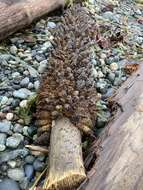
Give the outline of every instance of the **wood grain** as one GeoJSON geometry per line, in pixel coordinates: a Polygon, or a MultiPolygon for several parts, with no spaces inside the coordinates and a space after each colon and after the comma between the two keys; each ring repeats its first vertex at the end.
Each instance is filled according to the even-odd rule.
{"type": "Polygon", "coordinates": [[[116,116],[115,115],[115,120],[110,123],[103,135],[103,139],[101,144],[102,150],[96,163],[94,167],[91,172],[94,172],[94,175],[92,176],[84,189],[87,190],[143,190],[143,65],[141,62],[140,65],[139,70],[130,77],[123,85],[118,91],[114,99],[117,102],[123,107],[123,113],[119,110],[116,116]],[[105,135],[108,130],[108,137],[105,135]]]}
{"type": "Polygon", "coordinates": [[[67,118],[63,118],[58,120],[57,120],[54,126],[52,127],[50,145],[49,165],[49,169],[47,177],[43,189],[50,190],[68,190],[72,189],[77,186],[86,178],[82,155],[81,136],[80,132],[67,118]]]}
{"type": "Polygon", "coordinates": [[[30,25],[34,20],[52,11],[60,6],[64,6],[64,0],[19,0],[21,1],[15,0],[0,0],[0,40],[4,39],[5,38],[18,30],[30,25]]]}

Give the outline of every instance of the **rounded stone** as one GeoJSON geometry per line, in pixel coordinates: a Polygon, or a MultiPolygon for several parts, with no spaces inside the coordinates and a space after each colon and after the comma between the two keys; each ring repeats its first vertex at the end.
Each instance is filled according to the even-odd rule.
{"type": "Polygon", "coordinates": [[[17,47],[14,45],[10,47],[10,50],[11,54],[15,55],[17,52],[17,47]]]}
{"type": "Polygon", "coordinates": [[[22,109],[23,108],[27,107],[27,102],[29,101],[25,100],[22,100],[19,105],[22,109]]]}
{"type": "Polygon", "coordinates": [[[13,73],[12,74],[12,78],[19,78],[20,77],[20,73],[19,72],[15,72],[13,73]]]}
{"type": "Polygon", "coordinates": [[[98,78],[103,78],[104,76],[105,75],[101,72],[103,71],[98,71],[98,78]]]}
{"type": "Polygon", "coordinates": [[[118,64],[114,62],[110,64],[110,69],[113,71],[117,71],[118,69],[118,64]]]}
{"type": "Polygon", "coordinates": [[[104,80],[103,82],[97,82],[97,86],[96,84],[97,89],[100,93],[105,94],[107,91],[107,84],[104,80]]]}
{"type": "Polygon", "coordinates": [[[7,163],[11,168],[15,168],[16,166],[16,161],[12,160],[10,161],[7,162],[7,163]]]}
{"type": "Polygon", "coordinates": [[[40,82],[39,81],[35,81],[34,84],[35,89],[38,90],[40,86],[40,82]]]}
{"type": "Polygon", "coordinates": [[[28,77],[26,77],[23,79],[22,80],[20,83],[20,84],[22,87],[26,87],[29,83],[29,81],[30,81],[28,77]]]}
{"type": "Polygon", "coordinates": [[[108,75],[108,79],[112,82],[114,82],[115,77],[115,73],[110,72],[108,75]]]}
{"type": "Polygon", "coordinates": [[[47,60],[44,60],[40,62],[40,66],[38,68],[38,72],[42,74],[45,70],[47,66],[47,60]]]}
{"type": "Polygon", "coordinates": [[[24,126],[23,129],[23,135],[25,136],[29,136],[28,131],[28,126],[24,126]]]}
{"type": "Polygon", "coordinates": [[[13,92],[13,96],[17,98],[24,99],[25,99],[32,94],[30,90],[29,92],[29,90],[25,88],[22,88],[13,92]]]}
{"type": "Polygon", "coordinates": [[[4,133],[0,133],[0,143],[1,145],[5,145],[6,141],[6,139],[7,135],[4,133]]]}
{"type": "Polygon", "coordinates": [[[5,121],[0,122],[0,132],[5,133],[9,133],[9,132],[11,128],[11,122],[9,121],[3,120],[5,121]]]}
{"type": "Polygon", "coordinates": [[[0,143],[0,152],[3,152],[6,148],[6,146],[5,145],[1,145],[0,143]]]}
{"type": "Polygon", "coordinates": [[[24,166],[25,176],[30,180],[31,180],[33,176],[34,172],[34,170],[33,165],[27,164],[24,166]]]}
{"type": "Polygon", "coordinates": [[[17,182],[13,180],[9,179],[5,179],[1,181],[0,184],[0,190],[20,190],[20,189],[17,182]]]}
{"type": "Polygon", "coordinates": [[[20,134],[15,134],[12,136],[7,138],[6,142],[6,146],[10,148],[17,148],[23,139],[24,138],[21,134],[21,137],[20,134]],[[22,137],[23,137],[23,138],[22,139],[22,137]]]}
{"type": "Polygon", "coordinates": [[[13,113],[7,113],[6,118],[7,120],[11,121],[13,119],[14,115],[13,113]]]}
{"type": "Polygon", "coordinates": [[[3,105],[7,104],[8,100],[8,97],[7,96],[3,96],[0,102],[1,105],[3,105]]]}
{"type": "Polygon", "coordinates": [[[93,67],[92,73],[94,78],[97,78],[98,74],[97,70],[94,68],[93,67]]]}
{"type": "Polygon", "coordinates": [[[42,162],[36,159],[33,164],[34,169],[37,171],[42,171],[44,167],[44,162],[42,162]]]}
{"type": "Polygon", "coordinates": [[[33,89],[34,86],[33,83],[30,82],[28,85],[28,89],[33,89]]]}
{"type": "MultiPolygon", "coordinates": [[[[29,188],[28,189],[29,183],[29,182],[27,178],[28,177],[24,177],[22,180],[22,181],[19,182],[19,187],[20,185],[21,190],[28,190],[29,188]]],[[[32,183],[32,185],[33,185],[33,184],[32,183]]]]}
{"type": "Polygon", "coordinates": [[[30,155],[28,155],[27,157],[26,155],[25,162],[29,164],[33,163],[35,159],[34,156],[30,155]]]}
{"type": "Polygon", "coordinates": [[[14,127],[13,131],[18,133],[22,133],[23,130],[23,126],[17,123],[16,123],[14,127]]]}
{"type": "Polygon", "coordinates": [[[15,168],[13,169],[9,169],[7,173],[8,177],[16,181],[20,181],[25,177],[24,170],[21,168],[15,168]]]}

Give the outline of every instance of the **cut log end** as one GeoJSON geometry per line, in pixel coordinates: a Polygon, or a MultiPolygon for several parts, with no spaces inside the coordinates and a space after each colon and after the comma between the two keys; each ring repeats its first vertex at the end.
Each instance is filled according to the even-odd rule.
{"type": "Polygon", "coordinates": [[[85,175],[73,173],[70,172],[66,174],[68,176],[61,176],[61,179],[60,176],[56,179],[53,179],[51,175],[51,180],[49,177],[47,181],[45,181],[45,183],[43,187],[44,190],[60,190],[58,189],[67,190],[73,190],[74,186],[76,188],[85,178],[86,176],[85,175]]]}
{"type": "Polygon", "coordinates": [[[80,131],[74,126],[71,123],[67,118],[63,118],[56,121],[54,126],[52,127],[50,145],[49,165],[49,169],[48,174],[43,187],[44,190],[57,190],[61,189],[64,190],[68,190],[72,189],[80,184],[86,177],[83,161],[82,155],[81,136],[80,131]]]}

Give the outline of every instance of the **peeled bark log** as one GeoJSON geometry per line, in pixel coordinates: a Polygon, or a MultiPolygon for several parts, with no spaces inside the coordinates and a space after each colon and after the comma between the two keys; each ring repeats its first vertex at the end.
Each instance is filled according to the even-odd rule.
{"type": "Polygon", "coordinates": [[[49,166],[49,168],[48,175],[44,185],[43,189],[50,190],[69,190],[74,188],[72,187],[78,186],[86,177],[83,162],[82,154],[81,137],[80,131],[66,118],[62,118],[64,119],[57,120],[54,126],[52,127],[50,145],[49,166]]]}
{"type": "Polygon", "coordinates": [[[106,128],[103,136],[103,142],[101,143],[102,149],[100,153],[99,157],[91,173],[94,172],[94,175],[90,178],[88,183],[84,189],[87,190],[143,190],[143,128],[143,64],[140,63],[140,67],[138,71],[129,78],[119,90],[114,100],[119,103],[122,107],[124,111],[119,111],[115,117],[114,121],[106,128]],[[108,137],[105,137],[107,133],[108,131],[108,137]]]}
{"type": "Polygon", "coordinates": [[[64,0],[0,0],[0,40],[1,40],[5,38],[15,32],[29,25],[36,19],[52,11],[60,6],[64,6],[64,0]]]}

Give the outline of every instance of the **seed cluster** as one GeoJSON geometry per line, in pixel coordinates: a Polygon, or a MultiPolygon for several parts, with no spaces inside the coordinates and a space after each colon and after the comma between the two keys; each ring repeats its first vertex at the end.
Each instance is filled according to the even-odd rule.
{"type": "Polygon", "coordinates": [[[92,57],[92,46],[93,46],[96,33],[96,22],[91,16],[86,7],[82,7],[79,5],[74,5],[74,6],[65,11],[62,21],[58,26],[54,34],[53,50],[50,55],[48,68],[43,76],[38,96],[37,107],[37,115],[38,125],[40,126],[39,131],[42,134],[50,129],[53,120],[54,120],[58,117],[63,116],[68,117],[72,123],[83,131],[88,132],[88,128],[92,128],[94,126],[96,118],[96,105],[97,97],[96,86],[94,78],[93,70],[93,66],[91,61],[92,57]]]}

